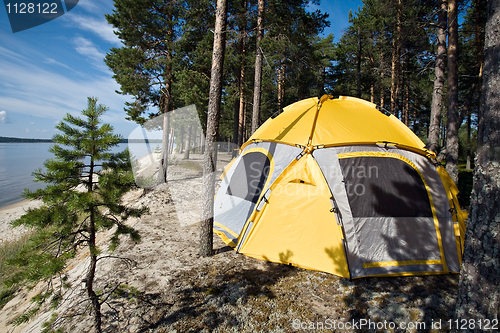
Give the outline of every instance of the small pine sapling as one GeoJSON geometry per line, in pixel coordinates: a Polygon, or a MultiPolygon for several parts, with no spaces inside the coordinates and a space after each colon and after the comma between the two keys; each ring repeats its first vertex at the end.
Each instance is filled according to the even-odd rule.
{"type": "Polygon", "coordinates": [[[90,263],[83,279],[96,332],[101,332],[101,306],[105,299],[95,291],[94,284],[97,264],[101,256],[96,241],[97,231],[116,228],[110,242],[110,251],[118,246],[121,235],[128,235],[134,242],[141,240],[138,231],[123,223],[130,217],[138,217],[147,212],[147,207],[131,208],[124,205],[121,197],[135,186],[128,150],[118,153],[113,153],[109,150],[120,143],[121,136],[113,134],[113,128],[108,124],[101,124],[101,117],[108,109],[104,106],[97,103],[97,98],[88,98],[88,108],[82,111],[82,119],[68,114],[56,127],[61,133],[53,136],[54,145],[49,150],[55,157],[44,162],[44,170],[38,169],[33,174],[36,181],[46,183],[46,187],[35,191],[25,190],[24,197],[33,200],[43,200],[43,205],[38,208],[29,209],[22,217],[13,222],[13,226],[23,226],[34,229],[34,235],[17,257],[9,263],[18,270],[7,283],[25,282],[34,284],[40,281],[47,281],[47,287],[32,300],[36,305],[18,318],[17,323],[28,321],[38,310],[43,303],[49,301],[54,309],[63,298],[62,289],[68,283],[64,276],[67,260],[75,255],[77,250],[84,249],[89,251],[90,263]],[[59,283],[55,283],[56,278],[60,279],[59,283]]]}

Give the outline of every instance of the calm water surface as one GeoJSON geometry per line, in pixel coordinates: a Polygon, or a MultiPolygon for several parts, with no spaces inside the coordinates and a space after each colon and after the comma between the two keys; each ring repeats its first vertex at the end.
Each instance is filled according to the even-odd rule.
{"type": "MultiPolygon", "coordinates": [[[[52,143],[0,143],[0,208],[14,203],[23,199],[22,194],[24,188],[28,188],[32,190],[45,187],[46,184],[34,182],[32,174],[37,168],[42,168],[45,160],[54,157],[48,150],[52,143]]],[[[140,144],[131,144],[131,149],[136,157],[139,157],[146,154],[147,149],[140,144]]],[[[120,144],[112,149],[113,152],[118,152],[127,148],[128,144],[120,144]]]]}

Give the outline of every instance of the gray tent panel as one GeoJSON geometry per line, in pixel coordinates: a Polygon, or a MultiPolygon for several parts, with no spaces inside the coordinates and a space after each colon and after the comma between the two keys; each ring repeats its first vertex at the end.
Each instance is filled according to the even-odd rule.
{"type": "Polygon", "coordinates": [[[408,272],[438,272],[442,271],[442,265],[407,265],[405,266],[378,267],[369,268],[365,269],[365,273],[362,275],[365,276],[375,275],[392,274],[408,272]]]}
{"type": "Polygon", "coordinates": [[[359,156],[339,160],[344,177],[344,181],[353,217],[432,217],[433,215],[427,191],[423,182],[417,171],[401,159],[367,156],[359,156]]]}
{"type": "MultiPolygon", "coordinates": [[[[225,226],[238,235],[240,234],[247,220],[251,214],[255,205],[254,203],[234,196],[225,196],[230,198],[225,201],[216,200],[214,207],[214,221],[225,226]]],[[[224,232],[228,238],[232,240],[236,245],[236,237],[216,225],[213,226],[217,229],[224,232]]]]}
{"type": "Polygon", "coordinates": [[[453,272],[460,272],[460,265],[455,238],[455,234],[453,222],[451,214],[449,210],[449,201],[443,184],[435,166],[426,157],[415,154],[411,154],[414,155],[412,161],[419,169],[424,176],[428,185],[429,186],[439,223],[439,227],[441,235],[444,252],[448,269],[453,272]]]}
{"type": "MultiPolygon", "coordinates": [[[[297,147],[269,142],[257,142],[247,146],[238,157],[227,172],[221,183],[217,193],[214,205],[214,221],[229,228],[235,234],[240,235],[245,224],[252,213],[259,198],[263,192],[269,188],[279,175],[294,159],[302,150],[297,147]],[[267,156],[269,152],[271,159],[267,156]]],[[[237,238],[226,230],[214,224],[215,229],[221,231],[236,244],[237,238]]]]}
{"type": "Polygon", "coordinates": [[[359,249],[358,253],[363,264],[399,261],[426,260],[440,260],[440,252],[438,242],[434,225],[433,218],[421,217],[367,217],[365,218],[354,218],[355,231],[358,236],[359,241],[358,245],[359,249]]]}
{"type": "Polygon", "coordinates": [[[372,267],[366,263],[400,261],[431,260],[440,260],[440,253],[430,200],[432,200],[438,220],[444,254],[449,271],[459,272],[459,265],[454,233],[446,192],[434,165],[424,156],[408,151],[392,147],[374,146],[351,146],[335,147],[315,150],[313,154],[325,177],[340,211],[347,244],[347,256],[351,277],[412,271],[440,271],[444,268],[431,262],[425,265],[410,265],[403,263],[399,266],[372,267]],[[402,159],[365,156],[338,159],[338,154],[352,152],[383,152],[394,153],[407,159],[417,168],[418,172],[402,159]],[[424,185],[420,173],[425,181],[424,185]]]}
{"type": "Polygon", "coordinates": [[[351,277],[363,276],[363,271],[362,262],[359,255],[358,238],[354,228],[353,219],[347,194],[345,190],[344,180],[335,148],[326,148],[313,151],[313,156],[316,160],[326,180],[339,211],[336,217],[338,222],[341,224],[344,230],[347,259],[351,277]]]}

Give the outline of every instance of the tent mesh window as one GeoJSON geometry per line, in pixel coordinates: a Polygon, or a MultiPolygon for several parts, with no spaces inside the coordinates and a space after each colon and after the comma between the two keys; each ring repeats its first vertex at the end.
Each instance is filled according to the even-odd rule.
{"type": "Polygon", "coordinates": [[[427,190],[417,171],[404,161],[394,158],[361,156],[357,157],[344,158],[339,160],[344,178],[346,190],[353,217],[433,217],[427,190]]]}
{"type": "Polygon", "coordinates": [[[270,160],[264,153],[258,152],[251,152],[242,156],[236,167],[227,189],[227,194],[241,198],[256,204],[258,200],[268,177],[270,169],[270,160]]]}

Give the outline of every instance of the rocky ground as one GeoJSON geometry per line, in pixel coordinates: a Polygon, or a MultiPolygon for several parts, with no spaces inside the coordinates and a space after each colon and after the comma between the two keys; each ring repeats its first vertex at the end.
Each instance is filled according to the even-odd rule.
{"type": "MultiPolygon", "coordinates": [[[[199,193],[197,185],[201,180],[201,156],[193,155],[189,163],[180,161],[171,167],[169,172],[176,173],[177,179],[189,181],[176,189],[163,186],[144,194],[142,190],[130,193],[126,199],[133,206],[149,206],[150,214],[128,223],[140,232],[143,241],[136,244],[124,238],[121,244],[111,255],[117,257],[100,260],[96,287],[103,292],[113,291],[102,308],[104,314],[103,327],[105,332],[318,332],[336,331],[439,332],[447,331],[447,321],[453,318],[458,275],[410,277],[347,279],[323,273],[256,260],[236,253],[218,238],[214,237],[215,255],[206,259],[198,256],[199,224],[185,222],[186,214],[180,219],[175,208],[180,208],[187,214],[196,215],[198,208],[195,203],[199,193]],[[179,205],[179,188],[186,198],[192,198],[193,206],[182,200],[184,207],[179,205]]],[[[80,315],[87,305],[77,301],[83,292],[81,277],[86,268],[88,253],[83,252],[67,266],[72,286],[66,294],[68,300],[58,309],[55,322],[67,332],[92,332],[92,319],[87,315],[80,315]]],[[[50,320],[52,311],[46,311],[27,324],[15,327],[9,324],[21,311],[29,306],[29,299],[41,285],[31,290],[24,290],[0,310],[0,332],[39,332],[42,323],[50,320]]],[[[111,232],[99,234],[99,244],[105,249],[111,232]]],[[[222,172],[223,164],[229,162],[229,156],[221,155],[218,172],[222,172]]]]}

